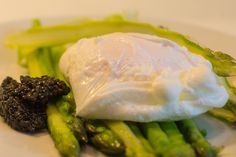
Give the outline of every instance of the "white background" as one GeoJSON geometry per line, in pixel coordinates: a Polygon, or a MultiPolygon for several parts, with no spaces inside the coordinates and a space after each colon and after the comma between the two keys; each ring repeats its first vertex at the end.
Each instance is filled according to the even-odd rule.
{"type": "Polygon", "coordinates": [[[0,23],[24,19],[39,17],[57,17],[65,16],[98,15],[108,15],[114,13],[121,13],[158,18],[161,19],[167,19],[172,21],[176,21],[193,24],[197,26],[201,26],[216,30],[236,36],[236,0],[0,0],[0,23]]]}

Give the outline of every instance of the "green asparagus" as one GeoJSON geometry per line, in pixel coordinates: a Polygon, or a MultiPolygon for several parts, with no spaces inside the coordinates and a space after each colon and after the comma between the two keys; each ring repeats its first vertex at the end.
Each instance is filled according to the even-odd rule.
{"type": "Polygon", "coordinates": [[[166,152],[168,152],[168,148],[170,143],[168,138],[166,134],[162,131],[158,123],[156,122],[151,122],[147,123],[141,123],[141,127],[143,132],[145,136],[146,137],[153,148],[157,156],[165,156],[166,152]]]}
{"type": "Polygon", "coordinates": [[[151,153],[154,153],[154,151],[147,139],[145,139],[138,127],[139,126],[134,125],[136,124],[134,123],[129,122],[128,125],[129,127],[138,139],[139,139],[143,146],[146,150],[147,151],[151,153]]]}
{"type": "Polygon", "coordinates": [[[103,131],[103,132],[95,134],[94,136],[91,136],[90,141],[93,145],[94,146],[100,150],[100,151],[110,155],[118,155],[123,154],[125,149],[124,146],[122,142],[111,130],[107,129],[103,131]]]}
{"type": "Polygon", "coordinates": [[[153,157],[156,156],[152,153],[146,150],[143,145],[139,138],[138,139],[128,126],[124,122],[118,121],[106,121],[106,125],[113,131],[117,134],[124,143],[126,147],[126,150],[125,155],[128,157],[153,157]]]}
{"type": "Polygon", "coordinates": [[[215,117],[219,118],[220,119],[225,120],[232,123],[235,122],[236,122],[236,116],[230,109],[220,108],[215,108],[210,110],[207,112],[215,117]]]}
{"type": "MultiPolygon", "coordinates": [[[[78,143],[73,133],[64,121],[61,115],[58,111],[55,106],[51,105],[49,105],[47,109],[48,123],[48,128],[51,135],[59,152],[64,155],[70,157],[74,157],[78,156],[80,148],[78,143]]],[[[28,57],[28,71],[31,76],[38,77],[44,75],[53,75],[54,72],[52,67],[51,62],[50,54],[48,49],[39,49],[39,50],[32,52],[28,57]]]]}
{"type": "Polygon", "coordinates": [[[157,156],[166,157],[174,157],[172,156],[179,157],[193,157],[196,155],[195,154],[190,145],[186,144],[181,134],[178,130],[176,126],[173,122],[160,123],[162,127],[161,129],[160,125],[156,122],[152,122],[148,123],[144,123],[140,125],[144,133],[148,140],[151,144],[157,156]]]}
{"type": "Polygon", "coordinates": [[[161,122],[163,123],[159,123],[163,131],[167,134],[168,138],[170,141],[169,150],[171,151],[168,151],[168,156],[183,157],[195,157],[195,153],[191,146],[192,145],[187,144],[185,141],[183,136],[179,131],[177,127],[174,122],[161,122]]]}
{"type": "Polygon", "coordinates": [[[85,121],[85,125],[86,131],[90,134],[95,134],[100,133],[106,130],[107,128],[102,120],[96,120],[86,119],[85,121]]]}
{"type": "MultiPolygon", "coordinates": [[[[83,125],[83,121],[79,118],[74,116],[73,115],[75,111],[75,107],[74,100],[72,103],[70,99],[73,99],[72,92],[71,92],[66,96],[65,96],[56,103],[58,108],[64,119],[67,123],[68,125],[74,133],[74,134],[78,140],[83,142],[86,143],[88,142],[87,135],[83,125]]],[[[51,59],[55,75],[54,76],[66,82],[64,78],[59,69],[59,66],[58,66],[61,55],[64,53],[65,48],[62,46],[58,47],[55,47],[51,48],[49,53],[50,53],[52,59],[51,59]]]]}
{"type": "Polygon", "coordinates": [[[123,143],[118,136],[106,126],[102,120],[87,120],[86,119],[85,124],[86,132],[87,130],[89,136],[89,140],[92,144],[94,146],[103,152],[107,154],[117,155],[122,154],[124,153],[125,147],[123,143]]]}
{"type": "MultiPolygon", "coordinates": [[[[27,58],[28,58],[27,56],[31,53],[37,49],[35,48],[31,48],[27,47],[29,48],[22,48],[18,49],[18,54],[17,52],[18,57],[18,61],[17,63],[22,66],[25,67],[27,67],[27,58]]],[[[32,21],[32,25],[30,29],[40,28],[41,26],[41,21],[37,19],[33,19],[32,21]]]]}
{"type": "Polygon", "coordinates": [[[47,75],[52,76],[54,75],[54,70],[51,64],[51,57],[48,48],[41,48],[43,49],[39,49],[33,52],[28,55],[28,65],[27,63],[28,69],[28,73],[33,77],[39,77],[43,75],[47,75]]]}
{"type": "Polygon", "coordinates": [[[161,37],[169,39],[174,41],[179,44],[188,48],[190,52],[198,54],[204,57],[212,63],[214,71],[220,76],[231,76],[236,74],[236,64],[234,59],[230,56],[221,52],[213,52],[212,50],[202,47],[188,39],[187,37],[175,32],[162,28],[155,27],[151,25],[145,23],[141,23],[130,21],[125,20],[121,18],[117,20],[117,17],[116,20],[92,20],[75,24],[64,24],[60,25],[43,27],[31,29],[8,36],[5,41],[6,45],[10,47],[27,47],[34,48],[52,46],[74,42],[81,38],[85,37],[89,37],[101,35],[114,32],[136,32],[157,35],[161,37]]]}
{"type": "Polygon", "coordinates": [[[233,77],[224,78],[223,83],[224,86],[227,90],[229,95],[229,99],[226,105],[227,108],[232,111],[235,116],[236,116],[236,86],[235,82],[236,78],[235,76],[233,77]]]}
{"type": "Polygon", "coordinates": [[[54,141],[55,145],[61,154],[68,157],[78,157],[79,153],[79,145],[76,138],[74,137],[73,132],[69,129],[55,106],[56,105],[48,105],[47,111],[48,119],[48,128],[51,135],[54,141]]]}
{"type": "Polygon", "coordinates": [[[58,105],[56,105],[63,119],[67,124],[70,129],[71,129],[78,140],[84,143],[87,143],[88,141],[87,134],[84,128],[83,121],[83,120],[77,117],[76,117],[69,113],[65,112],[66,109],[64,108],[67,108],[70,104],[69,105],[67,101],[66,103],[63,99],[60,100],[55,103],[58,105]]]}
{"type": "Polygon", "coordinates": [[[188,120],[184,120],[177,122],[178,127],[182,133],[185,137],[185,138],[192,146],[195,150],[198,156],[201,157],[215,157],[217,156],[217,152],[215,148],[211,146],[209,142],[204,138],[194,122],[190,119],[186,119],[188,120]]]}

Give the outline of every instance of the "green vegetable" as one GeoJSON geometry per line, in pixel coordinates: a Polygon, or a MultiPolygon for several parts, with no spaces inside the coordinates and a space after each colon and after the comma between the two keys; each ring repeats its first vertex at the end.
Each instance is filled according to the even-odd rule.
{"type": "Polygon", "coordinates": [[[128,126],[124,122],[118,121],[106,121],[106,125],[119,136],[119,137],[124,143],[126,147],[126,150],[125,155],[128,157],[153,157],[156,156],[152,153],[148,152],[138,137],[135,136],[135,135],[128,126]]]}
{"type": "Polygon", "coordinates": [[[33,77],[39,77],[43,75],[47,75],[52,76],[54,75],[54,70],[51,64],[51,59],[50,52],[48,48],[41,48],[43,49],[39,49],[33,52],[28,55],[28,73],[33,77]]]}
{"type": "Polygon", "coordinates": [[[64,77],[59,68],[59,62],[61,57],[65,51],[67,49],[63,46],[57,46],[53,47],[50,47],[50,51],[51,49],[50,53],[52,60],[51,59],[53,67],[55,72],[55,76],[59,79],[62,80],[68,84],[64,77]]]}
{"type": "Polygon", "coordinates": [[[87,119],[86,121],[85,119],[85,125],[86,131],[90,134],[95,134],[100,133],[106,130],[107,128],[103,121],[99,120],[91,120],[87,119]]]}
{"type": "MultiPolygon", "coordinates": [[[[59,79],[64,81],[69,87],[69,84],[65,79],[59,68],[59,61],[62,55],[65,51],[66,50],[64,46],[57,46],[55,47],[51,47],[50,50],[50,54],[52,59],[51,59],[53,67],[55,73],[55,77],[57,77],[59,79]]],[[[69,103],[72,108],[69,110],[75,110],[75,105],[74,98],[72,92],[69,93],[69,94],[63,97],[64,101],[70,102],[69,103]]]]}
{"type": "MultiPolygon", "coordinates": [[[[78,143],[76,139],[71,130],[64,121],[62,116],[58,111],[54,105],[50,104],[47,109],[48,123],[48,128],[50,133],[59,152],[65,156],[72,157],[77,157],[79,153],[80,148],[78,143]]],[[[38,77],[44,75],[51,75],[51,77],[54,73],[53,68],[51,64],[51,60],[50,56],[49,49],[39,49],[39,50],[32,52],[28,57],[28,71],[31,76],[38,77]]]]}
{"type": "Polygon", "coordinates": [[[154,153],[154,151],[147,139],[145,139],[138,127],[138,126],[135,125],[135,123],[130,123],[132,122],[128,123],[129,128],[130,128],[137,138],[139,139],[143,146],[146,150],[147,151],[151,153],[154,153]]]}
{"type": "Polygon", "coordinates": [[[144,133],[150,143],[158,156],[167,157],[174,157],[172,156],[179,157],[194,157],[195,155],[194,151],[193,150],[190,145],[187,144],[184,140],[182,135],[179,131],[174,122],[171,122],[161,123],[161,128],[160,125],[156,122],[151,122],[149,123],[142,123],[141,126],[144,133]]]}
{"type": "Polygon", "coordinates": [[[32,19],[31,23],[32,21],[32,27],[30,29],[40,28],[42,26],[41,21],[42,20],[36,19],[32,19]]]}
{"type": "Polygon", "coordinates": [[[204,138],[199,130],[193,121],[194,120],[188,119],[186,120],[184,120],[177,122],[178,127],[183,135],[184,135],[185,139],[190,143],[195,150],[198,156],[201,157],[215,157],[217,156],[217,152],[215,148],[212,147],[208,141],[204,138]]]}
{"type": "Polygon", "coordinates": [[[18,49],[18,51],[17,56],[18,54],[17,59],[17,63],[23,67],[27,68],[28,60],[28,55],[33,52],[37,50],[34,48],[20,48],[22,49],[18,49]]]}
{"type": "Polygon", "coordinates": [[[92,20],[84,22],[73,24],[65,24],[53,26],[42,27],[31,29],[8,36],[5,41],[6,45],[10,47],[21,48],[27,47],[28,48],[34,48],[52,46],[69,43],[72,43],[84,37],[91,37],[110,33],[115,32],[136,32],[157,35],[174,41],[181,45],[186,47],[189,51],[193,53],[198,54],[209,60],[212,64],[215,72],[220,76],[231,76],[236,74],[236,64],[234,59],[230,56],[221,52],[214,52],[210,49],[204,48],[193,42],[185,36],[180,34],[163,28],[155,27],[146,23],[142,23],[127,21],[122,18],[113,18],[113,20],[92,20]]]}
{"type": "Polygon", "coordinates": [[[102,120],[87,120],[86,119],[85,124],[86,132],[87,130],[89,136],[89,140],[92,144],[94,146],[104,153],[114,155],[119,155],[124,153],[125,147],[123,143],[119,137],[112,131],[108,128],[102,120]]]}
{"type": "Polygon", "coordinates": [[[233,89],[235,93],[236,87],[236,76],[232,76],[232,77],[225,78],[226,84],[230,87],[228,88],[232,88],[232,91],[233,89]]]}
{"type": "Polygon", "coordinates": [[[90,138],[92,144],[101,151],[107,154],[114,155],[119,155],[124,153],[125,148],[122,142],[111,130],[107,129],[103,130],[105,131],[96,134],[90,138]]]}
{"type": "MultiPolygon", "coordinates": [[[[27,67],[27,56],[31,53],[37,49],[34,48],[20,48],[22,49],[18,49],[18,54],[17,52],[18,56],[18,64],[24,67],[27,67]]],[[[41,27],[41,23],[40,20],[36,19],[33,19],[32,22],[32,27],[29,29],[39,28],[41,27]]]]}
{"type": "Polygon", "coordinates": [[[210,110],[207,112],[215,117],[220,118],[220,119],[225,120],[232,123],[235,122],[236,122],[236,116],[231,110],[224,108],[215,108],[210,110]]]}
{"type": "Polygon", "coordinates": [[[234,76],[235,77],[222,78],[221,81],[224,86],[226,89],[229,95],[229,99],[226,105],[225,106],[226,109],[229,109],[236,117],[236,88],[235,83],[236,77],[234,76]]]}
{"type": "Polygon", "coordinates": [[[69,129],[61,116],[61,115],[56,108],[55,105],[48,105],[47,113],[48,117],[48,128],[51,135],[53,139],[56,146],[60,153],[68,157],[77,157],[79,154],[79,145],[76,138],[74,137],[73,132],[69,129]]]}
{"type": "Polygon", "coordinates": [[[82,142],[87,143],[88,141],[87,134],[84,127],[83,120],[79,118],[74,116],[70,113],[64,112],[68,110],[63,108],[66,108],[71,105],[67,102],[66,102],[62,99],[58,101],[57,101],[56,105],[60,113],[62,118],[63,118],[64,122],[66,122],[68,127],[69,127],[74,134],[77,139],[82,142]]]}
{"type": "Polygon", "coordinates": [[[70,126],[72,126],[72,128],[71,128],[74,133],[74,134],[78,140],[83,142],[86,143],[88,142],[87,134],[85,130],[83,120],[77,117],[73,117],[73,120],[70,126]]]}
{"type": "MultiPolygon", "coordinates": [[[[69,95],[65,96],[56,103],[57,105],[57,107],[62,115],[64,120],[65,120],[70,128],[71,129],[78,140],[83,142],[87,144],[88,140],[86,132],[84,128],[82,120],[80,118],[73,116],[75,111],[74,110],[75,106],[74,104],[74,100],[72,94],[72,92],[70,92],[69,95]],[[73,103],[71,100],[69,99],[73,99],[73,103]]],[[[64,80],[64,82],[66,82],[64,78],[59,69],[59,65],[58,67],[60,56],[64,53],[65,49],[65,48],[61,46],[59,47],[54,47],[50,48],[50,50],[49,54],[51,55],[51,59],[55,75],[54,76],[62,80],[64,80]]]]}
{"type": "Polygon", "coordinates": [[[157,156],[165,156],[168,151],[169,145],[170,144],[169,140],[167,136],[160,127],[158,123],[156,122],[151,122],[147,123],[142,123],[140,124],[143,132],[144,132],[145,137],[146,137],[153,148],[157,156]]]}
{"type": "Polygon", "coordinates": [[[174,122],[161,122],[163,123],[159,123],[162,129],[167,135],[170,141],[169,150],[171,151],[168,151],[168,156],[183,157],[195,157],[195,153],[191,146],[185,142],[183,135],[180,133],[177,127],[174,122]]]}

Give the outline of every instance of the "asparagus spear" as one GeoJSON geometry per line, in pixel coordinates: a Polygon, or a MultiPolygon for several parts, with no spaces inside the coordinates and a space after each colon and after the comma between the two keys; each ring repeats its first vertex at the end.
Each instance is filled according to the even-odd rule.
{"type": "Polygon", "coordinates": [[[86,119],[85,124],[86,132],[87,130],[89,136],[89,140],[92,144],[94,146],[100,150],[101,151],[107,154],[116,155],[123,154],[125,149],[125,147],[123,143],[117,135],[106,126],[102,120],[87,120],[86,119]]]}
{"type": "Polygon", "coordinates": [[[178,127],[182,133],[185,137],[185,138],[192,146],[195,150],[198,156],[201,157],[216,157],[217,155],[216,149],[212,147],[208,141],[204,138],[195,124],[192,119],[186,119],[188,120],[184,120],[177,122],[178,127]]]}
{"type": "MultiPolygon", "coordinates": [[[[18,64],[24,67],[27,67],[27,56],[31,53],[37,49],[35,48],[31,48],[27,47],[29,48],[26,48],[22,49],[24,48],[19,49],[17,54],[18,56],[18,61],[17,59],[18,64]]],[[[36,19],[34,19],[32,20],[32,24],[31,28],[28,29],[31,29],[39,28],[41,27],[41,23],[40,20],[36,19]]]]}
{"type": "Polygon", "coordinates": [[[157,122],[152,122],[148,123],[145,123],[141,124],[142,129],[149,142],[150,142],[157,155],[157,156],[168,157],[174,157],[172,156],[181,157],[193,157],[196,155],[195,154],[191,147],[187,144],[185,142],[181,134],[178,130],[174,123],[172,122],[161,123],[162,129],[160,126],[157,122]]]}
{"type": "Polygon", "coordinates": [[[227,90],[229,95],[229,99],[226,105],[226,109],[227,108],[231,111],[232,111],[235,116],[236,114],[236,92],[235,79],[236,81],[235,75],[234,77],[224,78],[223,83],[224,86],[227,90]]]}
{"type": "MultiPolygon", "coordinates": [[[[54,141],[56,146],[60,153],[66,156],[71,157],[77,157],[79,153],[79,145],[75,137],[71,131],[70,128],[68,128],[66,123],[64,122],[62,117],[60,113],[57,111],[56,107],[50,104],[47,109],[48,123],[48,128],[54,141]]],[[[32,53],[27,57],[29,57],[28,62],[28,71],[30,75],[36,77],[44,75],[53,75],[53,69],[51,63],[50,53],[49,53],[48,49],[41,49],[32,53]]]]}
{"type": "Polygon", "coordinates": [[[119,155],[124,153],[125,148],[122,142],[113,132],[114,131],[108,130],[110,129],[105,129],[104,131],[94,135],[95,136],[90,137],[90,141],[93,145],[94,146],[100,150],[100,151],[110,155],[119,155]]]}
{"type": "Polygon", "coordinates": [[[114,32],[136,32],[155,35],[172,40],[179,44],[188,48],[190,52],[195,53],[204,57],[212,63],[215,72],[220,76],[232,76],[236,74],[236,64],[234,59],[230,56],[221,52],[214,52],[210,49],[204,48],[195,43],[190,40],[185,36],[175,32],[166,29],[155,27],[149,24],[130,21],[121,19],[119,20],[94,20],[78,23],[80,24],[68,24],[44,27],[32,29],[17,33],[7,37],[5,41],[6,45],[10,47],[41,47],[58,45],[68,43],[74,42],[81,38],[85,37],[89,37],[101,35],[114,32]]]}
{"type": "Polygon", "coordinates": [[[55,145],[61,154],[70,157],[78,157],[79,153],[79,145],[77,141],[77,140],[73,134],[73,132],[67,126],[57,109],[55,105],[53,104],[54,105],[49,104],[47,109],[48,121],[48,128],[52,137],[54,141],[55,145]]]}
{"type": "MultiPolygon", "coordinates": [[[[71,102],[73,98],[72,92],[70,92],[69,95],[65,96],[56,103],[58,108],[60,112],[63,116],[64,120],[66,121],[68,125],[74,133],[74,134],[78,140],[86,143],[87,141],[88,143],[87,135],[83,125],[83,121],[80,118],[73,116],[75,108],[74,102],[75,101],[71,102]]],[[[63,82],[66,82],[63,76],[60,71],[58,66],[61,55],[64,53],[65,49],[63,46],[61,46],[59,47],[49,49],[51,50],[50,52],[53,68],[55,73],[55,77],[59,78],[60,79],[65,81],[63,82]]]]}
{"type": "Polygon", "coordinates": [[[136,123],[128,123],[129,128],[130,128],[137,138],[139,139],[143,146],[146,150],[147,151],[151,153],[154,153],[154,151],[147,139],[145,139],[138,127],[134,124],[136,123]]]}
{"type": "Polygon", "coordinates": [[[119,137],[111,130],[108,128],[102,120],[86,120],[85,123],[85,128],[89,135],[89,140],[92,144],[94,146],[97,148],[101,151],[107,154],[116,155],[123,154],[125,149],[125,147],[123,143],[119,137]]]}
{"type": "Polygon", "coordinates": [[[83,120],[79,119],[81,118],[75,117],[71,114],[63,111],[62,110],[61,108],[64,108],[69,106],[70,104],[62,99],[60,99],[60,100],[56,102],[59,113],[60,112],[62,119],[63,117],[64,122],[66,122],[68,127],[69,127],[75,136],[78,140],[84,143],[87,143],[88,141],[87,134],[85,130],[83,120]]]}
{"type": "Polygon", "coordinates": [[[158,157],[159,156],[164,156],[168,151],[168,147],[170,143],[168,138],[167,136],[162,130],[157,122],[150,122],[148,123],[141,123],[141,127],[144,134],[146,138],[147,138],[154,150],[158,157]]]}
{"type": "Polygon", "coordinates": [[[103,121],[102,120],[98,120],[86,119],[85,122],[85,128],[89,135],[90,133],[90,135],[100,133],[106,130],[107,128],[103,121]]]}
{"type": "Polygon", "coordinates": [[[160,125],[163,130],[167,135],[170,141],[170,143],[169,147],[170,151],[168,151],[168,156],[183,157],[195,157],[195,153],[191,146],[185,142],[183,135],[180,133],[177,127],[174,122],[164,122],[160,123],[160,125]]]}
{"type": "Polygon", "coordinates": [[[107,121],[105,122],[108,127],[117,134],[124,143],[126,147],[126,152],[125,152],[127,157],[153,157],[156,156],[152,153],[147,151],[144,147],[142,143],[139,138],[138,139],[128,126],[124,122],[118,121],[107,121]]]}
{"type": "MultiPolygon", "coordinates": [[[[223,108],[215,108],[210,110],[209,109],[208,113],[220,119],[225,120],[232,123],[235,122],[236,122],[236,116],[231,110],[223,108]]],[[[229,107],[229,104],[228,105],[229,107]]]]}
{"type": "Polygon", "coordinates": [[[39,77],[43,75],[47,75],[52,76],[54,75],[54,70],[51,64],[51,59],[50,52],[48,48],[41,48],[31,53],[27,56],[28,58],[28,65],[27,63],[28,69],[27,68],[28,72],[32,77],[39,77]]]}

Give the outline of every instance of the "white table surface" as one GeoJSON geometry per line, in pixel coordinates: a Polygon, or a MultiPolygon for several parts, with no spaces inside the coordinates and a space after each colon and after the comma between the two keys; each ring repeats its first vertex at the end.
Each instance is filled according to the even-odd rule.
{"type": "Polygon", "coordinates": [[[38,17],[52,17],[70,16],[93,15],[109,15],[113,13],[121,13],[125,14],[142,16],[147,17],[152,17],[162,19],[187,23],[208,28],[219,31],[236,36],[236,0],[0,0],[0,23],[11,21],[33,18],[38,17]]]}

